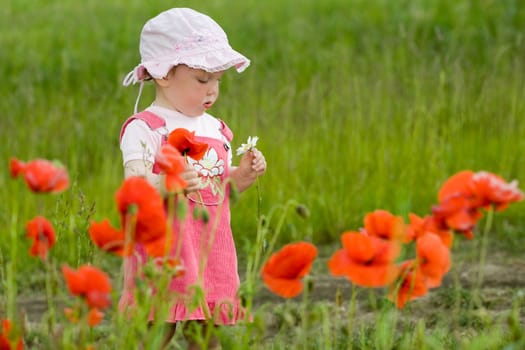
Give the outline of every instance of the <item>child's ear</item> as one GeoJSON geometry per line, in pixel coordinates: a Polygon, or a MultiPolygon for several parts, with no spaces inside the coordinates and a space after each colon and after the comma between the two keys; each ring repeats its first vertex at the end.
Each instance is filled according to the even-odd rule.
{"type": "Polygon", "coordinates": [[[154,79],[155,83],[159,86],[164,88],[168,86],[169,84],[169,82],[168,77],[165,77],[161,79],[154,79]]]}
{"type": "Polygon", "coordinates": [[[176,66],[175,66],[170,69],[165,77],[161,79],[154,79],[156,84],[157,84],[161,87],[167,87],[169,84],[169,80],[171,77],[171,76],[175,74],[176,66]]]}

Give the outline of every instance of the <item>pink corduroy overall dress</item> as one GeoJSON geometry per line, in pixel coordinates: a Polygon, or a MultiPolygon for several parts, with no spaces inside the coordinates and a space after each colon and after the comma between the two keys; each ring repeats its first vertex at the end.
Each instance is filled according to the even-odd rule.
{"type": "MultiPolygon", "coordinates": [[[[229,186],[225,181],[229,175],[228,152],[233,135],[230,129],[221,120],[221,130],[224,140],[195,136],[196,141],[208,143],[209,147],[204,157],[200,161],[189,160],[201,177],[203,188],[199,191],[200,195],[193,193],[188,201],[188,211],[185,219],[181,221],[175,220],[173,226],[174,240],[181,244],[179,259],[185,268],[183,276],[173,278],[169,284],[169,290],[173,297],[167,317],[166,322],[175,322],[187,320],[203,320],[210,316],[215,324],[233,324],[244,316],[238,295],[239,281],[236,251],[230,223],[229,186]],[[187,303],[200,280],[199,286],[204,290],[206,310],[201,307],[190,310],[187,303]],[[197,205],[209,213],[209,219],[206,224],[202,219],[195,219],[192,214],[197,205]],[[199,265],[204,261],[204,268],[199,279],[199,265]]],[[[121,310],[134,305],[133,291],[135,287],[135,278],[142,276],[141,268],[148,259],[142,246],[138,245],[133,255],[124,259],[124,289],[119,304],[121,310]]],[[[140,119],[146,122],[152,130],[164,127],[163,119],[150,112],[142,112],[133,116],[124,123],[121,133],[121,138],[127,125],[132,119],[140,119]]],[[[177,242],[170,254],[175,255],[177,242]]]]}

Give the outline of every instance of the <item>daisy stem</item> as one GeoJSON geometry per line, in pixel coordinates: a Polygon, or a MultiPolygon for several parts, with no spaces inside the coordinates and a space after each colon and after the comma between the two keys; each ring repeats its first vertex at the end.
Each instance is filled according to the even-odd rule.
{"type": "Polygon", "coordinates": [[[262,198],[260,189],[259,176],[256,177],[255,185],[257,193],[257,217],[258,223],[261,219],[262,203],[262,198]]]}

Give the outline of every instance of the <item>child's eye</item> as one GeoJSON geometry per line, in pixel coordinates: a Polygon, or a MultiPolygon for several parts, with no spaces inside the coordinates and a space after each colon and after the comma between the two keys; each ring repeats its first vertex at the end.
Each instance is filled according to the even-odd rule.
{"type": "Polygon", "coordinates": [[[209,80],[201,79],[197,79],[199,83],[204,84],[206,84],[208,81],[209,80]]]}

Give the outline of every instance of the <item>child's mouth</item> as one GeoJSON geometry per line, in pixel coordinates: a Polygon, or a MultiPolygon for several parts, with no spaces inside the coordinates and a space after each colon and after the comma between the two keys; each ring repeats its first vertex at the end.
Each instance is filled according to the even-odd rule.
{"type": "Polygon", "coordinates": [[[204,103],[204,108],[207,109],[212,108],[210,107],[214,104],[211,102],[208,102],[204,103]]]}

